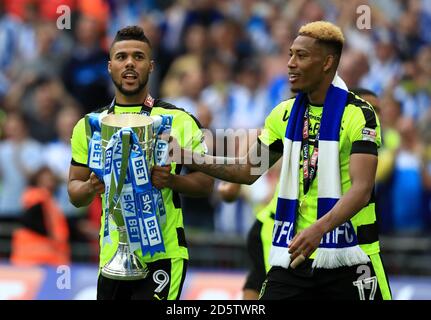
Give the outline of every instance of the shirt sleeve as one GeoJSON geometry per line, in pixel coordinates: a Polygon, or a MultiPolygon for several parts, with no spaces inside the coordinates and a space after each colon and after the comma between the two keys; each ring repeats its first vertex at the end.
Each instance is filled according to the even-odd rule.
{"type": "Polygon", "coordinates": [[[172,128],[172,134],[177,140],[180,146],[185,149],[189,149],[199,153],[207,153],[208,151],[204,138],[204,135],[200,124],[197,119],[196,119],[185,112],[182,112],[174,116],[172,128]]]}
{"type": "Polygon", "coordinates": [[[263,144],[267,146],[271,150],[279,153],[283,153],[283,142],[288,118],[291,110],[291,106],[285,104],[287,102],[283,102],[274,108],[265,120],[265,124],[263,130],[258,138],[258,142],[263,144]]]}
{"type": "Polygon", "coordinates": [[[88,151],[88,147],[86,135],[85,124],[85,119],[83,118],[78,121],[73,130],[71,141],[72,159],[72,164],[79,166],[87,166],[88,151]]]}
{"type": "Polygon", "coordinates": [[[380,124],[377,116],[374,110],[371,106],[365,104],[352,109],[352,114],[347,124],[348,135],[349,139],[352,143],[351,154],[356,153],[364,153],[377,155],[377,150],[381,144],[381,139],[380,124]]]}

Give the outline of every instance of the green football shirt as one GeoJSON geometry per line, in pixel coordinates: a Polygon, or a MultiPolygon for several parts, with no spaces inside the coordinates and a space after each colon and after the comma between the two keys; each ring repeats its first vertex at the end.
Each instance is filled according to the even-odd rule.
{"type": "MultiPolygon", "coordinates": [[[[340,169],[342,194],[346,193],[351,187],[349,168],[350,154],[355,153],[368,153],[377,155],[377,148],[381,145],[380,124],[375,112],[371,105],[354,94],[349,92],[346,106],[342,118],[339,149],[340,169]]],[[[278,104],[266,119],[264,128],[258,140],[275,152],[283,153],[283,143],[290,113],[295,99],[293,98],[278,104]]],[[[379,248],[374,196],[372,196],[368,205],[358,212],[351,220],[356,232],[361,248],[369,255],[379,252],[379,248]]],[[[295,229],[296,233],[310,226],[317,218],[318,183],[319,169],[317,170],[316,177],[313,181],[308,192],[304,194],[302,165],[303,161],[301,152],[299,185],[299,205],[295,229]]],[[[323,106],[309,105],[309,115],[310,155],[312,155],[314,147],[314,140],[318,131],[323,110],[323,106]]]]}

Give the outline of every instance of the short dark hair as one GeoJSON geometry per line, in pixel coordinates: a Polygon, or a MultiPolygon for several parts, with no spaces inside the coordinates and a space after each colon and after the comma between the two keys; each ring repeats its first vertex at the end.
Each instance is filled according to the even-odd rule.
{"type": "Polygon", "coordinates": [[[110,51],[115,43],[120,41],[129,40],[134,40],[141,41],[147,43],[150,48],[152,47],[150,42],[148,38],[146,36],[143,29],[143,28],[140,27],[135,25],[133,26],[128,26],[123,28],[118,31],[114,39],[111,44],[110,51]]]}
{"type": "Polygon", "coordinates": [[[317,42],[321,45],[325,46],[329,51],[337,56],[337,67],[340,60],[343,48],[343,44],[340,42],[339,41],[323,40],[318,39],[317,42]]]}

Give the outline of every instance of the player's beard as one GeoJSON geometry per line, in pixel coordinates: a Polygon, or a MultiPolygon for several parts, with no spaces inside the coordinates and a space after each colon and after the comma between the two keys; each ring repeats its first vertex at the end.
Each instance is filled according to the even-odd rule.
{"type": "Polygon", "coordinates": [[[121,93],[126,96],[133,96],[137,94],[143,90],[141,89],[144,89],[148,82],[149,78],[149,74],[147,74],[145,78],[144,78],[142,82],[139,79],[139,83],[137,88],[132,90],[125,90],[121,83],[116,81],[111,74],[111,78],[113,82],[116,87],[120,92],[121,93]]]}

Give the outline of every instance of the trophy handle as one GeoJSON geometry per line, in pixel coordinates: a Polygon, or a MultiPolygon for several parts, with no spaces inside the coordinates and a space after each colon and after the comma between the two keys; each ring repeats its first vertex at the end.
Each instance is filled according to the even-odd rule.
{"type": "MultiPolygon", "coordinates": [[[[130,137],[131,135],[129,131],[123,131],[122,136],[122,156],[120,172],[118,183],[116,190],[117,195],[120,195],[123,187],[128,167],[128,163],[130,152],[130,137]]],[[[119,197],[116,201],[118,202],[119,197]]]]}
{"type": "MultiPolygon", "coordinates": [[[[122,131],[122,156],[121,161],[120,172],[117,185],[115,189],[111,188],[109,196],[111,200],[109,207],[109,213],[115,220],[119,219],[121,221],[115,221],[118,227],[122,226],[124,225],[124,221],[122,217],[116,217],[113,213],[118,202],[120,198],[119,196],[121,193],[125,180],[128,167],[128,163],[130,152],[131,147],[130,146],[130,139],[131,135],[129,131],[122,131]]],[[[114,181],[114,177],[112,175],[111,186],[112,186],[114,181]]]]}

